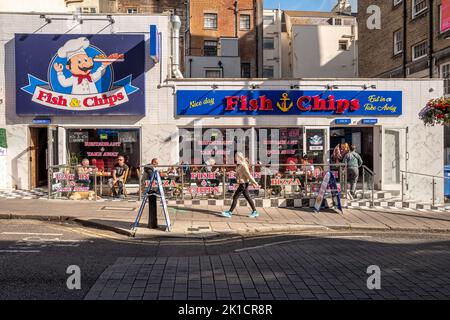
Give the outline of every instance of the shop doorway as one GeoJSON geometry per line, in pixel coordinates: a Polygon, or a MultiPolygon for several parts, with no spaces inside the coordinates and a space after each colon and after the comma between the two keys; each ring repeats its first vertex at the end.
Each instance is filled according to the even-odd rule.
{"type": "Polygon", "coordinates": [[[30,145],[31,187],[32,189],[48,185],[48,170],[47,172],[48,164],[47,152],[48,150],[48,127],[30,127],[30,145]]]}
{"type": "Polygon", "coordinates": [[[364,164],[368,168],[373,171],[374,169],[374,127],[334,127],[330,129],[330,160],[334,149],[338,144],[347,143],[350,145],[353,144],[356,146],[356,151],[360,154],[364,164]]]}

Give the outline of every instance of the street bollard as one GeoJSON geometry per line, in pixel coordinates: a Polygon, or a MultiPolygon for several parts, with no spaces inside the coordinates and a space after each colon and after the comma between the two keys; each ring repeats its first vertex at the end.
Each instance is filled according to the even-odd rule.
{"type": "Polygon", "coordinates": [[[148,196],[149,220],[148,218],[148,228],[153,229],[157,229],[158,227],[157,214],[157,200],[156,202],[157,194],[153,192],[148,196]]]}

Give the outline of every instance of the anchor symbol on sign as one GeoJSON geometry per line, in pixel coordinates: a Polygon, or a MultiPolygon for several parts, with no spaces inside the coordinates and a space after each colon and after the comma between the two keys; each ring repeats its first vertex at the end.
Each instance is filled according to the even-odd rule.
{"type": "Polygon", "coordinates": [[[291,101],[289,97],[288,93],[283,93],[282,96],[282,100],[281,98],[282,104],[279,103],[281,102],[277,102],[277,105],[279,109],[283,112],[288,112],[293,106],[293,102],[290,103],[288,107],[288,102],[291,101]]]}

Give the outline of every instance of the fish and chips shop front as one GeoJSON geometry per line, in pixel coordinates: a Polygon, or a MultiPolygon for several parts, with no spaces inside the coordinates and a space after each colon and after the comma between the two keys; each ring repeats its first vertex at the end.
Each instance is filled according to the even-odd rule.
{"type": "MultiPolygon", "coordinates": [[[[0,21],[5,40],[0,53],[3,58],[1,78],[5,88],[5,113],[0,115],[0,128],[7,132],[1,143],[0,167],[5,178],[0,184],[1,189],[31,189],[48,186],[55,195],[63,194],[67,188],[94,191],[102,197],[108,196],[107,182],[120,154],[124,157],[129,170],[126,185],[131,196],[140,194],[147,178],[143,166],[156,157],[166,175],[164,183],[169,201],[189,200],[188,204],[228,203],[235,187],[234,156],[239,150],[248,158],[259,187],[252,191],[259,206],[303,205],[316,195],[325,174],[331,171],[341,191],[346,189],[345,168],[332,154],[338,144],[354,144],[364,163],[358,187],[382,190],[403,191],[408,198],[428,201],[431,197],[430,181],[414,175],[403,176],[404,171],[443,176],[443,128],[424,126],[418,115],[429,100],[443,95],[442,81],[435,79],[303,79],[277,80],[257,79],[170,79],[170,16],[164,15],[130,17],[126,15],[100,16],[97,20],[87,21],[72,31],[63,19],[72,17],[65,15],[36,31],[34,26],[46,23],[40,14],[10,14],[0,21]],[[83,159],[89,160],[85,170],[93,169],[98,177],[94,180],[73,170],[83,164],[83,159]],[[105,29],[105,20],[113,19],[114,23],[105,29]]],[[[443,199],[443,187],[438,180],[435,190],[436,199],[443,199]]]]}

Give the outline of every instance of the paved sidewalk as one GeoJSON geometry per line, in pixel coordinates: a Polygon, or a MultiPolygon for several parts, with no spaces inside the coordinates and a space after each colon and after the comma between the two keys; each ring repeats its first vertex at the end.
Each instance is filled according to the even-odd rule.
{"type": "MultiPolygon", "coordinates": [[[[251,209],[239,206],[230,220],[221,216],[224,207],[207,206],[181,207],[169,207],[170,216],[172,223],[172,232],[164,232],[164,218],[160,209],[158,213],[159,230],[146,229],[148,213],[146,207],[140,226],[135,235],[139,237],[169,236],[174,237],[213,237],[221,235],[244,235],[256,233],[262,233],[334,229],[417,231],[440,232],[450,232],[450,212],[426,212],[413,210],[363,209],[345,209],[343,216],[330,209],[316,214],[312,209],[299,209],[273,208],[259,209],[260,217],[253,219],[247,217],[251,209]]],[[[0,199],[0,219],[34,219],[60,221],[73,221],[84,225],[108,229],[126,235],[132,235],[130,228],[135,219],[139,206],[138,202],[97,203],[89,201],[48,200],[42,199],[0,199]]]]}

